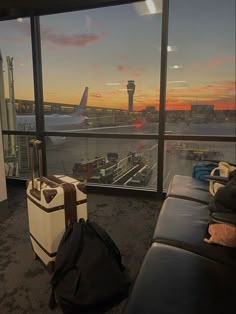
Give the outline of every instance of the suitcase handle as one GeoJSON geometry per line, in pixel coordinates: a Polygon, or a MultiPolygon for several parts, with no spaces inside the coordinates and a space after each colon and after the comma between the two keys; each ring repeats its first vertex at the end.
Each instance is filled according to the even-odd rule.
{"type": "MultiPolygon", "coordinates": [[[[41,182],[42,174],[42,142],[38,140],[33,140],[35,139],[31,140],[30,141],[29,143],[30,153],[32,177],[32,186],[34,190],[35,174],[35,157],[37,158],[38,162],[38,175],[41,182]]],[[[41,189],[41,184],[40,187],[41,189]]]]}
{"type": "Polygon", "coordinates": [[[32,190],[29,192],[38,199],[40,200],[41,198],[40,193],[43,181],[44,181],[42,174],[42,142],[38,140],[33,140],[30,140],[29,144],[30,158],[31,162],[31,166],[32,186],[32,190]],[[38,162],[38,167],[39,185],[39,191],[35,186],[35,177],[36,179],[35,170],[35,158],[37,158],[38,162]]]}
{"type": "MultiPolygon", "coordinates": [[[[57,184],[51,181],[44,177],[42,177],[40,183],[40,187],[42,183],[44,183],[51,188],[56,188],[60,185],[58,184],[57,184]]],[[[35,188],[33,188],[33,180],[32,182],[32,189],[30,190],[30,194],[36,198],[40,201],[41,199],[41,186],[39,191],[35,188]]]]}
{"type": "Polygon", "coordinates": [[[56,188],[60,185],[52,181],[45,177],[42,177],[41,179],[42,183],[48,184],[47,185],[51,188],[56,188]]]}

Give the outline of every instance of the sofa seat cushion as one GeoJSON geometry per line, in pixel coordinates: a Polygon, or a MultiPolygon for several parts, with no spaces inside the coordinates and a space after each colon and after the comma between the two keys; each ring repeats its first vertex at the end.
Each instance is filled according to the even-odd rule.
{"type": "Polygon", "coordinates": [[[205,242],[203,238],[208,237],[208,231],[209,215],[208,206],[197,202],[169,197],[164,201],[153,236],[153,242],[165,243],[174,246],[185,249],[219,262],[236,267],[236,249],[215,244],[210,244],[205,242]]]}
{"type": "Polygon", "coordinates": [[[184,314],[198,313],[205,314],[212,314],[221,313],[223,314],[234,313],[235,309],[236,281],[236,271],[231,267],[216,262],[187,251],[177,248],[162,244],[154,243],[147,253],[135,282],[130,296],[124,310],[124,314],[175,314],[179,313],[184,314]]]}
{"type": "Polygon", "coordinates": [[[208,204],[209,202],[209,188],[208,186],[209,184],[191,177],[189,176],[175,175],[169,185],[168,190],[166,196],[168,197],[170,196],[175,197],[192,200],[200,202],[204,204],[208,204]]]}

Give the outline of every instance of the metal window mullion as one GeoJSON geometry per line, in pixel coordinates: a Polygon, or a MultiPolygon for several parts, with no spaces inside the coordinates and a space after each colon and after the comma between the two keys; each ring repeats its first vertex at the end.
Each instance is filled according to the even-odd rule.
{"type": "MultiPolygon", "coordinates": [[[[44,136],[50,136],[82,138],[86,137],[87,138],[97,138],[118,139],[137,140],[141,139],[148,140],[154,140],[158,141],[160,135],[156,134],[148,134],[116,133],[118,134],[110,133],[91,133],[83,132],[85,133],[56,132],[48,132],[44,132],[44,136]]],[[[184,135],[180,134],[173,134],[171,135],[165,135],[164,137],[165,141],[176,140],[186,141],[205,142],[215,142],[236,143],[236,136],[232,135],[226,136],[207,135],[203,135],[185,134],[184,135]]],[[[32,136],[36,136],[36,131],[24,131],[6,130],[2,130],[2,135],[19,135],[32,136]]]]}
{"type": "Polygon", "coordinates": [[[48,137],[52,136],[65,137],[87,138],[101,138],[120,139],[134,139],[141,140],[139,139],[150,140],[158,140],[159,137],[158,134],[144,134],[124,133],[100,133],[80,132],[76,133],[66,132],[54,132],[46,131],[45,133],[44,131],[44,136],[48,136],[48,137]]]}
{"type": "Polygon", "coordinates": [[[43,86],[42,69],[41,46],[40,29],[40,25],[39,16],[31,16],[30,20],[31,24],[31,33],[32,49],[33,71],[34,84],[35,104],[35,108],[36,130],[36,137],[42,141],[43,174],[46,175],[47,171],[46,154],[46,150],[45,139],[43,135],[45,130],[44,121],[43,95],[43,86]]]}
{"type": "Polygon", "coordinates": [[[163,190],[163,186],[164,164],[164,142],[165,138],[164,134],[165,128],[165,113],[166,91],[167,69],[167,55],[168,35],[169,13],[169,0],[163,0],[162,21],[162,27],[161,50],[161,60],[160,83],[160,94],[159,117],[159,128],[158,135],[159,133],[158,150],[158,156],[157,179],[157,192],[162,195],[163,190]]]}

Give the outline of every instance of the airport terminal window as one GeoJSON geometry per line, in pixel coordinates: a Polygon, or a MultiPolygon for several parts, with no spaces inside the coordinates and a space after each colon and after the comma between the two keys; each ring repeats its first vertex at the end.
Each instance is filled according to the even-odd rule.
{"type": "Polygon", "coordinates": [[[2,129],[5,130],[9,130],[30,131],[35,130],[34,101],[33,72],[30,27],[30,23],[29,18],[18,18],[20,19],[9,21],[1,21],[0,26],[0,102],[2,129]]]}
{"type": "Polygon", "coordinates": [[[123,133],[158,133],[158,126],[159,90],[161,39],[162,0],[154,0],[151,10],[144,1],[135,3],[46,16],[40,17],[43,71],[45,126],[47,131],[83,132],[85,130],[90,132],[123,133]]]}
{"type": "Polygon", "coordinates": [[[164,189],[167,189],[171,179],[175,174],[191,176],[193,167],[194,164],[201,163],[205,160],[210,161],[208,160],[215,161],[224,160],[234,164],[236,164],[236,147],[235,143],[219,142],[211,142],[189,141],[174,141],[170,140],[165,142],[165,154],[164,158],[165,162],[164,173],[164,189]]]}
{"type": "MultiPolygon", "coordinates": [[[[0,24],[0,112],[2,129],[6,131],[35,131],[35,118],[33,108],[34,99],[33,76],[31,49],[30,23],[28,18],[20,19],[9,21],[1,21],[0,24]]],[[[6,175],[10,177],[28,177],[29,173],[28,159],[28,155],[22,156],[27,152],[28,146],[27,137],[23,136],[7,135],[3,135],[3,143],[5,162],[6,175]]]]}
{"type": "Polygon", "coordinates": [[[235,101],[235,0],[230,0],[226,1],[204,0],[170,0],[169,23],[168,70],[166,114],[166,129],[175,133],[182,134],[225,135],[236,136],[235,121],[236,114],[235,101]]]}
{"type": "MultiPolygon", "coordinates": [[[[67,174],[85,182],[125,187],[157,190],[157,164],[159,109],[162,0],[154,0],[40,17],[45,127],[46,131],[64,132],[46,136],[46,154],[48,174],[67,174]],[[68,133],[94,133],[88,137],[70,137],[68,133]],[[95,138],[99,133],[111,133],[102,138],[95,138]],[[126,139],[119,139],[120,133],[125,133],[126,139]],[[147,6],[152,2],[152,7],[147,6]]],[[[176,140],[166,140],[164,150],[164,190],[174,174],[192,175],[192,165],[206,159],[225,160],[236,164],[236,144],[227,142],[199,142],[195,135],[218,136],[236,136],[235,121],[235,6],[234,0],[223,1],[170,0],[167,85],[165,134],[189,134],[196,141],[176,140]]],[[[6,130],[21,131],[35,131],[34,99],[30,31],[29,18],[0,22],[0,99],[6,175],[20,177],[30,177],[28,143],[32,136],[8,134],[6,130]]]]}
{"type": "Polygon", "coordinates": [[[54,145],[48,144],[47,151],[48,173],[53,174],[66,174],[78,179],[82,182],[104,184],[108,184],[131,187],[140,187],[156,189],[157,171],[157,142],[151,140],[107,139],[60,137],[54,137],[49,140],[54,141],[54,145]],[[61,148],[63,144],[63,149],[61,148]]]}
{"type": "Polygon", "coordinates": [[[28,142],[35,137],[31,136],[19,135],[3,135],[3,145],[8,142],[11,142],[15,144],[14,146],[15,148],[13,152],[10,151],[7,155],[4,148],[5,169],[5,173],[7,177],[16,177],[29,178],[30,176],[30,166],[29,147],[28,142]]]}

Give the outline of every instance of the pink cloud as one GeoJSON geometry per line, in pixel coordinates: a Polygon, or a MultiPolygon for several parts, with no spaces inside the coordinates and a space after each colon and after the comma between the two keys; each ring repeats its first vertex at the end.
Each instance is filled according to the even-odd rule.
{"type": "Polygon", "coordinates": [[[126,72],[130,69],[128,68],[130,67],[122,65],[118,65],[117,68],[118,71],[122,72],[126,72]]]}
{"type": "MultiPolygon", "coordinates": [[[[41,38],[43,41],[47,41],[56,45],[65,46],[80,47],[84,47],[89,44],[93,42],[95,42],[108,35],[104,32],[99,34],[94,33],[76,34],[67,35],[61,34],[56,33],[53,28],[49,27],[46,27],[41,25],[41,38]]],[[[24,33],[28,35],[30,32],[30,23],[25,23],[27,24],[23,25],[23,29],[24,33]]]]}
{"type": "Polygon", "coordinates": [[[44,41],[48,41],[54,44],[64,46],[74,46],[83,47],[93,42],[95,42],[107,35],[107,33],[95,34],[96,33],[76,34],[68,35],[58,34],[54,33],[51,29],[47,28],[46,30],[46,28],[41,31],[41,36],[44,41]]]}
{"type": "Polygon", "coordinates": [[[139,77],[142,73],[146,71],[147,70],[143,67],[138,67],[138,68],[125,65],[118,65],[117,68],[118,71],[122,73],[126,73],[127,74],[135,77],[139,77]]]}
{"type": "Polygon", "coordinates": [[[212,66],[216,66],[224,63],[235,62],[236,58],[235,56],[224,56],[226,57],[216,58],[215,58],[207,62],[207,66],[212,67],[212,66]]]}
{"type": "Polygon", "coordinates": [[[234,62],[236,61],[236,57],[234,56],[222,56],[224,57],[220,57],[209,60],[207,62],[198,64],[191,65],[191,67],[198,68],[208,68],[217,66],[222,64],[234,62]]]}

